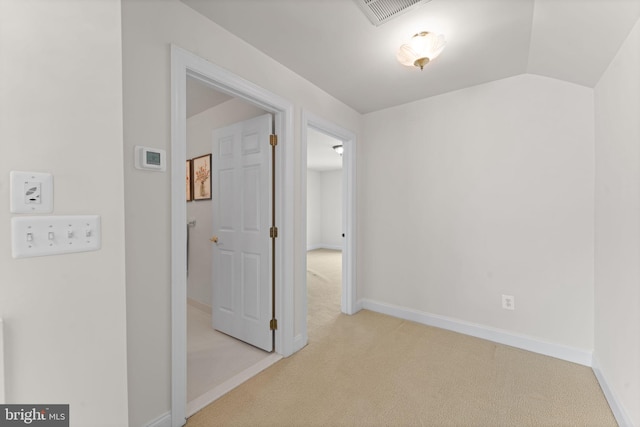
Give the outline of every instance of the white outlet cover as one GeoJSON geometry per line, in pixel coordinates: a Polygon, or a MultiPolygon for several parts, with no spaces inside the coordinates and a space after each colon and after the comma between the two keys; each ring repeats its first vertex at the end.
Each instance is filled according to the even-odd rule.
{"type": "Polygon", "coordinates": [[[53,212],[53,176],[49,173],[10,171],[10,213],[49,213],[53,212]],[[27,190],[38,186],[39,194],[39,201],[29,201],[27,198],[27,190]]]}
{"type": "Polygon", "coordinates": [[[514,296],[510,295],[502,295],[502,308],[508,310],[515,310],[515,300],[514,296]]]}

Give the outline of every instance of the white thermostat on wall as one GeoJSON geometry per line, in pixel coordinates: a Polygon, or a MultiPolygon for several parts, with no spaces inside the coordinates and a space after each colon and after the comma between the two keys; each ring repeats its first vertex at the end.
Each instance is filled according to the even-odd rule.
{"type": "Polygon", "coordinates": [[[140,170],[161,171],[161,172],[166,171],[166,150],[140,146],[135,146],[135,168],[140,170]]]}

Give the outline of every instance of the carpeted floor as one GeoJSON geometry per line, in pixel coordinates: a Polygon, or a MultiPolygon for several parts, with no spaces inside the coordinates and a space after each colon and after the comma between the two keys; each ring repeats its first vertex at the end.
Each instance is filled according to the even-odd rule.
{"type": "Polygon", "coordinates": [[[339,314],[340,287],[339,252],[313,251],[308,259],[309,327],[309,345],[294,355],[277,363],[191,417],[188,422],[188,427],[211,426],[616,426],[615,420],[590,368],[479,339],[406,321],[364,310],[353,316],[339,314]]]}

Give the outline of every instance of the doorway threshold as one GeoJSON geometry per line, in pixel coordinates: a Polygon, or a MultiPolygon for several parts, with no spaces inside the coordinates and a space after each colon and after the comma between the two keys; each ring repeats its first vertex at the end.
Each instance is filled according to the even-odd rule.
{"type": "Polygon", "coordinates": [[[217,386],[200,396],[187,403],[187,417],[190,417],[208,405],[240,385],[277,362],[284,357],[280,354],[274,353],[265,358],[217,386]]]}

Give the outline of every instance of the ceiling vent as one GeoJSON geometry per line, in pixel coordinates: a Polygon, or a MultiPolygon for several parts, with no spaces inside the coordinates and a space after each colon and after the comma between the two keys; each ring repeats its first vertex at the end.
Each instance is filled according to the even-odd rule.
{"type": "Polygon", "coordinates": [[[432,0],[355,0],[359,6],[374,26],[379,26],[388,21],[423,4],[427,3],[432,0]]]}

